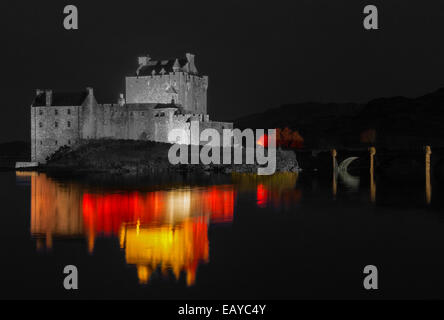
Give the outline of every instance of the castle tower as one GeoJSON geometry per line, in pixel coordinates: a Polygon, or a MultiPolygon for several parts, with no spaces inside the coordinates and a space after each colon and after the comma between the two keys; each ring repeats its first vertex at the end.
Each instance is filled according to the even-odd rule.
{"type": "Polygon", "coordinates": [[[45,163],[47,158],[63,146],[69,146],[75,143],[81,139],[95,138],[95,118],[94,107],[96,104],[92,87],[80,92],[70,92],[66,93],[49,90],[36,90],[36,95],[30,108],[31,114],[31,161],[41,163],[45,163]]]}
{"type": "Polygon", "coordinates": [[[130,104],[155,103],[161,103],[165,104],[169,103],[173,100],[182,107],[185,112],[196,114],[207,114],[207,98],[208,76],[200,75],[195,64],[195,55],[187,53],[184,58],[179,58],[167,60],[153,60],[148,56],[138,58],[139,65],[135,75],[126,77],[126,102],[130,104]]]}

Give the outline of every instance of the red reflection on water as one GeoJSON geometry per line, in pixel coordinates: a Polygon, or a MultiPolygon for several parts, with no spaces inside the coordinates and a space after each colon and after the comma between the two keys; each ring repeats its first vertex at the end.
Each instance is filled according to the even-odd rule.
{"type": "Polygon", "coordinates": [[[97,194],[87,193],[83,194],[82,203],[84,225],[86,230],[105,235],[118,234],[122,225],[129,223],[138,223],[143,225],[165,223],[176,223],[190,217],[205,215],[210,217],[210,223],[232,222],[233,218],[235,192],[231,186],[213,186],[204,190],[194,190],[160,191],[145,193],[136,192],[119,194],[97,194]]]}
{"type": "Polygon", "coordinates": [[[233,189],[222,189],[216,186],[212,186],[208,191],[203,197],[203,201],[205,202],[208,207],[208,212],[211,212],[211,217],[210,222],[213,223],[231,222],[233,220],[234,204],[235,193],[233,189]]]}
{"type": "Polygon", "coordinates": [[[267,190],[264,186],[263,184],[258,184],[257,189],[257,204],[258,206],[263,208],[266,207],[267,201],[267,190]]]}
{"type": "Polygon", "coordinates": [[[194,253],[193,258],[188,260],[185,266],[185,268],[187,275],[187,284],[191,285],[195,283],[196,275],[197,270],[200,263],[203,262],[205,263],[208,262],[209,256],[208,230],[207,223],[200,221],[195,221],[192,225],[193,242],[192,246],[194,249],[194,253]]]}
{"type": "Polygon", "coordinates": [[[82,202],[84,223],[88,231],[92,228],[95,232],[104,234],[105,235],[118,234],[122,224],[139,221],[143,224],[149,224],[161,218],[164,207],[164,203],[163,194],[157,192],[142,194],[135,192],[125,194],[91,194],[89,193],[83,194],[83,200],[82,202]]]}
{"type": "Polygon", "coordinates": [[[261,208],[266,208],[270,202],[273,207],[277,208],[282,207],[290,207],[301,200],[302,194],[299,189],[275,190],[261,183],[257,185],[256,195],[257,201],[257,206],[261,208]]]}
{"type": "Polygon", "coordinates": [[[126,263],[137,266],[138,278],[141,283],[147,283],[155,270],[160,267],[164,274],[169,268],[178,280],[181,272],[185,272],[187,285],[192,285],[195,281],[197,269],[200,263],[209,261],[208,223],[232,222],[233,218],[235,193],[233,186],[213,186],[206,189],[183,189],[143,193],[137,192],[109,194],[100,194],[84,193],[82,199],[82,206],[84,226],[88,234],[90,252],[94,247],[94,239],[96,235],[119,235],[121,248],[125,250],[126,263]]]}

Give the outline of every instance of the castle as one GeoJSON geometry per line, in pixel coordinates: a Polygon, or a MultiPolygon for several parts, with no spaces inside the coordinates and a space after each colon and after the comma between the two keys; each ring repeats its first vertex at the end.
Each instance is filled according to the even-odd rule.
{"type": "Polygon", "coordinates": [[[126,93],[120,95],[117,104],[99,104],[95,98],[93,89],[88,87],[84,92],[72,93],[63,93],[37,89],[35,98],[31,106],[31,162],[45,163],[48,157],[58,150],[62,146],[72,145],[81,140],[96,139],[113,139],[146,140],[161,142],[173,143],[181,141],[169,141],[168,134],[172,129],[180,129],[190,132],[191,121],[198,121],[200,130],[212,128],[220,132],[225,128],[232,129],[233,123],[210,121],[207,111],[207,100],[208,76],[200,75],[195,64],[195,55],[187,53],[185,58],[180,58],[168,60],[153,60],[148,56],[138,57],[138,69],[133,75],[126,77],[126,93]]]}

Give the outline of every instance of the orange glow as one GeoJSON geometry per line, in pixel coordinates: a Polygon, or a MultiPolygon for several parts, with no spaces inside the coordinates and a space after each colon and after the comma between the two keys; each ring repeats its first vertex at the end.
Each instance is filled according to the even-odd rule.
{"type": "Polygon", "coordinates": [[[426,203],[430,205],[432,198],[432,194],[431,175],[430,171],[431,165],[431,156],[432,152],[430,146],[426,146],[425,151],[425,163],[426,175],[425,173],[426,181],[426,203]]]}
{"type": "MultiPolygon", "coordinates": [[[[58,185],[44,174],[30,175],[31,179],[31,232],[34,237],[47,239],[45,240],[47,248],[52,248],[53,237],[67,237],[69,238],[82,236],[84,231],[79,200],[80,196],[80,190],[72,185],[62,187],[58,185]]],[[[42,249],[42,242],[39,242],[38,247],[42,249]]]]}
{"type": "Polygon", "coordinates": [[[257,145],[259,145],[263,147],[268,147],[268,136],[265,134],[261,136],[257,141],[257,145]]]}
{"type": "Polygon", "coordinates": [[[103,192],[99,193],[85,192],[81,185],[73,183],[60,184],[50,179],[44,174],[31,175],[31,234],[37,238],[36,245],[39,250],[52,247],[54,241],[65,237],[85,239],[88,251],[93,255],[96,237],[117,237],[120,247],[124,251],[127,264],[136,266],[139,283],[148,283],[152,275],[159,269],[164,276],[171,274],[178,280],[183,273],[189,286],[195,283],[198,266],[209,261],[208,225],[212,223],[224,223],[233,221],[235,194],[233,185],[220,185],[203,188],[187,188],[164,191],[146,192],[103,192]]]}

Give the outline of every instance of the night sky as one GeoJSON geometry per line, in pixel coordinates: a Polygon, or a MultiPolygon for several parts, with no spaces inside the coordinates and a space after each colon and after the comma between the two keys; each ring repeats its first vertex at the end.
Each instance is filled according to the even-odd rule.
{"type": "Polygon", "coordinates": [[[36,88],[52,88],[57,91],[81,91],[87,86],[93,86],[99,103],[115,103],[119,93],[124,91],[124,76],[135,73],[138,55],[149,54],[154,60],[181,57],[187,52],[196,53],[196,63],[200,72],[209,76],[209,113],[213,120],[229,120],[284,104],[310,101],[331,102],[364,102],[376,97],[401,95],[416,96],[444,87],[444,1],[391,0],[387,1],[330,0],[256,1],[148,1],[59,1],[1,1],[0,9],[2,101],[0,123],[1,133],[0,142],[15,140],[29,140],[29,110],[36,88]],[[380,30],[368,31],[363,28],[363,7],[368,4],[378,5],[380,30]],[[63,7],[69,4],[77,5],[79,12],[79,30],[68,31],[63,28],[63,7]]]}

